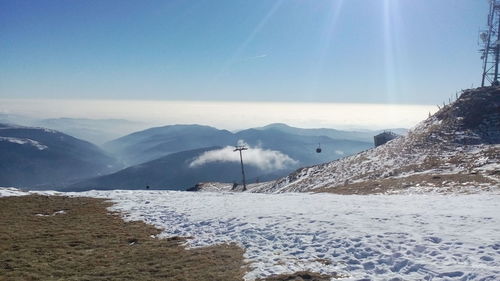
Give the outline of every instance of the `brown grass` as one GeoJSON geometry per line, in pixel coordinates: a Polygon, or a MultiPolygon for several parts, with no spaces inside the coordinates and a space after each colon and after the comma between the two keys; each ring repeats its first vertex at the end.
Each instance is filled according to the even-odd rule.
{"type": "Polygon", "coordinates": [[[258,279],[255,281],[329,281],[333,278],[335,279],[340,278],[344,278],[348,276],[338,275],[331,276],[329,275],[325,275],[317,273],[313,273],[305,271],[302,272],[298,272],[291,274],[285,274],[277,275],[269,277],[266,279],[258,279]]]}
{"type": "Polygon", "coordinates": [[[141,222],[124,222],[117,214],[110,214],[106,209],[110,204],[100,199],[86,198],[72,198],[55,196],[0,197],[0,280],[170,280],[174,281],[191,280],[241,280],[246,269],[243,260],[243,250],[235,245],[224,245],[188,250],[178,244],[184,239],[157,239],[150,236],[160,233],[158,229],[141,222]],[[65,214],[53,214],[64,209],[65,214]],[[47,216],[36,216],[41,213],[47,216]]]}
{"type": "MultiPolygon", "coordinates": [[[[102,199],[31,195],[29,196],[0,198],[0,280],[120,280],[223,281],[242,280],[247,268],[243,260],[243,250],[234,244],[230,244],[186,250],[181,244],[186,238],[157,239],[153,237],[161,231],[142,222],[124,222],[118,214],[111,214],[107,209],[111,204],[102,199]]],[[[258,279],[264,281],[298,281],[302,280],[317,281],[331,280],[329,276],[308,272],[299,272],[292,274],[273,276],[266,279],[258,279]]]]}
{"type": "Polygon", "coordinates": [[[452,191],[452,185],[459,185],[463,183],[481,184],[482,183],[494,183],[494,181],[479,174],[452,174],[442,175],[420,174],[401,178],[392,178],[368,180],[362,182],[323,188],[314,190],[316,192],[323,192],[348,195],[349,194],[356,194],[363,195],[384,193],[390,191],[402,190],[420,183],[421,186],[434,186],[438,192],[440,187],[441,188],[448,191],[452,191]]]}

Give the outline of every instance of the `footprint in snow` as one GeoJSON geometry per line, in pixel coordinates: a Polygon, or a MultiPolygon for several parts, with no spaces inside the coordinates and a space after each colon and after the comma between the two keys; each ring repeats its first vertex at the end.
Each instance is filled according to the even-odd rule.
{"type": "Polygon", "coordinates": [[[433,243],[437,244],[443,241],[442,240],[442,239],[438,237],[432,236],[428,237],[427,237],[423,240],[429,241],[433,243]]]}
{"type": "Polygon", "coordinates": [[[489,261],[487,262],[492,261],[495,259],[493,257],[489,256],[483,256],[479,258],[484,261],[489,261]]]}

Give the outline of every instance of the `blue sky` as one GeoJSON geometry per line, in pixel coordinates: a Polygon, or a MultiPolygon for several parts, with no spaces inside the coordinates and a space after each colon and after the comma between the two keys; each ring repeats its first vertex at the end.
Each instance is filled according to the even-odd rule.
{"type": "Polygon", "coordinates": [[[0,0],[0,99],[66,99],[226,101],[345,103],[438,104],[446,100],[458,90],[479,85],[481,70],[477,41],[478,31],[485,23],[489,3],[485,0],[221,0],[107,1],[0,0]]]}

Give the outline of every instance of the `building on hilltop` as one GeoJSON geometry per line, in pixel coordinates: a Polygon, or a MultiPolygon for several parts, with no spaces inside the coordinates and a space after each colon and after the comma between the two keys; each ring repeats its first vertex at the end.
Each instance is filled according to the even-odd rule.
{"type": "Polygon", "coordinates": [[[374,141],[375,147],[382,145],[395,138],[399,137],[399,135],[393,132],[389,131],[385,131],[375,136],[374,137],[374,141]]]}

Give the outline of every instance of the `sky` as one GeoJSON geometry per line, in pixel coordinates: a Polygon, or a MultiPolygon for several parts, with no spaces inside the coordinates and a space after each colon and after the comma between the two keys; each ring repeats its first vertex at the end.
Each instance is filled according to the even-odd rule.
{"type": "MultiPolygon", "coordinates": [[[[376,112],[382,104],[394,108],[400,104],[399,112],[407,106],[421,109],[413,123],[429,113],[430,107],[448,100],[459,90],[479,86],[482,64],[477,49],[479,30],[484,27],[488,10],[488,0],[225,0],[106,1],[93,0],[0,0],[0,112],[22,114],[38,110],[26,107],[27,101],[51,102],[53,107],[39,112],[39,116],[51,116],[69,101],[79,105],[82,100],[96,104],[102,101],[130,102],[125,109],[142,114],[143,119],[154,118],[148,111],[135,105],[140,101],[171,105],[180,102],[194,106],[199,103],[237,106],[241,112],[257,104],[272,106],[282,115],[306,118],[305,113],[319,110],[316,105],[323,104],[324,115],[343,104],[347,112],[353,112],[357,105],[373,105],[370,112],[376,112]],[[286,105],[294,104],[299,109],[292,113],[286,105]]],[[[203,117],[188,121],[218,125],[214,118],[227,118],[207,114],[211,111],[202,106],[198,111],[203,117]]],[[[308,127],[318,123],[330,125],[356,122],[332,117],[315,121],[316,116],[311,116],[308,127]]],[[[70,112],[61,110],[61,115],[83,116],[83,106],[70,112]]],[[[113,110],[112,103],[99,114],[88,114],[83,117],[96,118],[113,110]]],[[[365,114],[365,124],[370,122],[369,114],[365,114]]],[[[162,121],[171,122],[172,116],[162,121]]]]}

